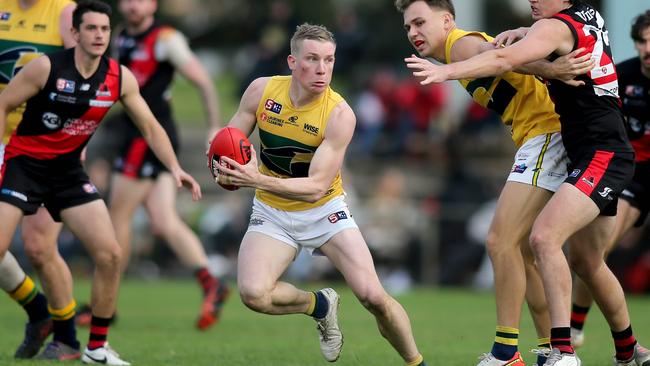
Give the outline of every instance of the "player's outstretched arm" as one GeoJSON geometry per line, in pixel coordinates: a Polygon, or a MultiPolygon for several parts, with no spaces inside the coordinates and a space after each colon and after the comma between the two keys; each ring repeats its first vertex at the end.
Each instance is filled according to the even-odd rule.
{"type": "Polygon", "coordinates": [[[7,86],[0,95],[0,136],[4,135],[7,115],[29,99],[38,93],[45,85],[50,72],[51,66],[49,58],[45,56],[41,56],[29,62],[15,77],[13,77],[7,86]]]}
{"type": "Polygon", "coordinates": [[[222,156],[223,161],[229,164],[234,168],[222,167],[218,169],[227,176],[227,184],[232,184],[237,186],[250,187],[265,190],[286,198],[308,202],[316,202],[324,196],[342,165],[344,156],[353,134],[356,123],[356,119],[352,110],[347,103],[341,102],[332,112],[328,121],[323,141],[316,151],[311,161],[308,176],[303,178],[290,178],[284,179],[267,176],[260,173],[257,168],[257,162],[253,150],[251,161],[245,165],[241,165],[231,159],[222,156]]]}
{"type": "Polygon", "coordinates": [[[508,46],[525,37],[530,28],[528,27],[521,27],[519,28],[505,31],[499,34],[493,39],[492,43],[497,47],[504,47],[508,46]]]}
{"type": "Polygon", "coordinates": [[[552,19],[543,19],[536,22],[522,40],[507,47],[484,52],[465,61],[444,65],[435,65],[427,60],[414,56],[405,59],[408,68],[413,69],[413,75],[422,79],[421,84],[439,83],[448,80],[454,80],[470,78],[472,79],[500,75],[524,64],[544,58],[556,50],[567,50],[562,53],[569,53],[573,45],[572,35],[568,27],[558,20],[552,19]]]}
{"type": "Polygon", "coordinates": [[[515,71],[520,73],[536,75],[548,80],[553,79],[563,81],[569,85],[576,86],[584,85],[584,81],[574,80],[575,77],[586,73],[593,69],[595,62],[592,58],[590,53],[585,53],[585,48],[580,48],[568,54],[557,58],[552,62],[545,60],[538,60],[518,67],[515,71]]]}
{"type": "Polygon", "coordinates": [[[178,187],[184,186],[191,191],[193,200],[197,200],[201,198],[201,192],[199,184],[194,179],[194,178],[182,170],[175,154],[168,136],[151,111],[139,92],[137,81],[131,72],[125,67],[121,65],[122,73],[122,90],[120,100],[125,110],[134,122],[153,151],[158,159],[168,168],[176,181],[178,187]]]}
{"type": "Polygon", "coordinates": [[[212,137],[221,127],[221,122],[218,97],[211,77],[205,68],[191,49],[186,39],[179,31],[170,28],[164,30],[159,33],[155,47],[156,58],[161,61],[168,61],[181,75],[189,80],[198,90],[201,95],[209,127],[208,138],[210,141],[212,137]]]}

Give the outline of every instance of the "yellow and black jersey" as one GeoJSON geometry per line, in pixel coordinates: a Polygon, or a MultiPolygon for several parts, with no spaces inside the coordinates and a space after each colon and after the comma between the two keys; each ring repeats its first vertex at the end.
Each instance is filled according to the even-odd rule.
{"type": "MultiPolygon", "coordinates": [[[[291,76],[274,76],[268,81],[256,112],[256,116],[261,145],[260,155],[261,159],[260,171],[265,175],[281,178],[307,177],[311,161],[318,146],[322,143],[329,118],[332,111],[343,99],[340,95],[328,87],[321,97],[307,105],[300,107],[293,106],[289,96],[289,90],[291,82],[291,76]]],[[[324,197],[315,203],[287,199],[266,191],[260,190],[255,191],[257,199],[275,208],[288,211],[299,211],[321,206],[332,198],[343,194],[343,190],[340,172],[338,172],[324,197]]]]}
{"type": "MultiPolygon", "coordinates": [[[[28,62],[42,54],[63,49],[63,41],[60,34],[59,24],[62,11],[67,6],[75,2],[68,0],[41,0],[31,7],[25,10],[20,7],[18,0],[0,0],[0,92],[4,89],[9,82],[28,62]]],[[[2,143],[7,143],[9,137],[21,119],[24,109],[24,105],[9,114],[2,143]]]]}
{"type": "MultiPolygon", "coordinates": [[[[510,126],[513,140],[518,148],[527,140],[538,135],[561,131],[559,117],[555,112],[554,105],[544,84],[534,76],[521,74],[513,72],[507,72],[500,76],[475,79],[464,79],[458,80],[477,103],[499,114],[504,124],[510,126]]],[[[456,41],[463,37],[470,35],[477,35],[490,42],[494,39],[488,35],[480,32],[470,32],[459,29],[454,29],[450,33],[446,41],[445,59],[447,63],[451,63],[451,50],[456,41]]]]}

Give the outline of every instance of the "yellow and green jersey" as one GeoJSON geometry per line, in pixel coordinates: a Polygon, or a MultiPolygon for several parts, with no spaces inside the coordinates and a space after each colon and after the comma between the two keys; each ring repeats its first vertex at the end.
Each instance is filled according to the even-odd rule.
{"type": "MultiPolygon", "coordinates": [[[[64,8],[74,2],[70,0],[41,0],[27,10],[21,8],[18,0],[0,0],[0,92],[4,89],[14,75],[31,60],[42,54],[62,49],[64,44],[60,34],[59,22],[61,14],[64,8]]],[[[21,120],[24,109],[24,105],[8,115],[7,122],[2,142],[6,144],[11,134],[21,120]]]]}
{"type": "MultiPolygon", "coordinates": [[[[293,106],[289,96],[289,89],[291,82],[291,76],[274,76],[268,81],[256,112],[256,116],[261,145],[260,155],[261,159],[260,171],[266,175],[279,178],[288,178],[307,177],[312,159],[316,150],[323,140],[327,122],[332,111],[343,99],[340,95],[328,87],[321,97],[307,105],[300,107],[293,106]]],[[[260,190],[255,191],[257,199],[275,208],[288,211],[299,211],[321,206],[332,198],[343,194],[341,175],[339,170],[324,197],[315,203],[287,199],[266,191],[260,190]]]]}
{"type": "MultiPolygon", "coordinates": [[[[543,134],[551,133],[560,131],[559,115],[555,113],[554,105],[550,98],[547,88],[541,81],[534,76],[521,74],[513,72],[507,72],[500,76],[475,79],[464,79],[458,80],[478,104],[496,112],[500,115],[504,124],[510,126],[513,140],[518,148],[530,138],[543,134]]],[[[490,42],[494,39],[488,35],[480,32],[470,32],[459,29],[454,29],[450,33],[446,41],[445,59],[447,64],[451,62],[451,50],[456,41],[463,37],[470,35],[477,35],[490,42]]]]}

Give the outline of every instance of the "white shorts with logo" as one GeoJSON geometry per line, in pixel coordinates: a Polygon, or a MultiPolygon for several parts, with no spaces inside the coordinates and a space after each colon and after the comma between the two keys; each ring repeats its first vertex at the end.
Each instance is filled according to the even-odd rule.
{"type": "Polygon", "coordinates": [[[532,138],[528,140],[520,147],[515,156],[513,166],[507,180],[522,183],[539,187],[550,191],[555,192],[568,176],[567,169],[569,161],[562,140],[560,131],[555,133],[543,134],[532,138]]]}
{"type": "Polygon", "coordinates": [[[338,196],[319,207],[301,211],[287,211],[274,208],[260,201],[256,198],[254,199],[252,212],[247,232],[258,232],[283,242],[295,248],[299,252],[303,247],[312,254],[320,254],[318,249],[336,234],[348,228],[359,229],[351,214],[343,196],[338,196]]]}

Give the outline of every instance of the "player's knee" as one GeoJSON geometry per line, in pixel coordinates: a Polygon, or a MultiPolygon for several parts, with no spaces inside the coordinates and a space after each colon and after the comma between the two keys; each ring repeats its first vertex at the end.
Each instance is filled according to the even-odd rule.
{"type": "Polygon", "coordinates": [[[500,235],[498,233],[491,230],[488,234],[486,240],[486,246],[488,254],[492,259],[499,256],[500,254],[509,249],[507,246],[508,243],[504,242],[500,235]]]}
{"type": "Polygon", "coordinates": [[[356,294],[358,299],[363,306],[367,309],[374,314],[381,313],[385,313],[388,306],[390,300],[390,296],[382,288],[378,286],[377,288],[369,288],[362,292],[356,294]]]}
{"type": "Polygon", "coordinates": [[[56,254],[57,246],[56,238],[50,239],[43,235],[38,233],[25,232],[23,235],[23,240],[25,253],[32,265],[36,267],[40,267],[49,260],[56,254]]]}
{"type": "Polygon", "coordinates": [[[529,238],[530,245],[533,252],[536,258],[542,258],[546,256],[548,252],[552,249],[553,244],[551,238],[550,233],[542,230],[533,230],[529,238]]]}
{"type": "Polygon", "coordinates": [[[122,255],[122,251],[116,240],[114,245],[106,246],[100,250],[96,250],[93,256],[94,261],[96,266],[101,269],[108,270],[119,270],[123,256],[122,255]]]}
{"type": "Polygon", "coordinates": [[[269,310],[271,305],[269,292],[264,289],[260,286],[256,286],[252,284],[244,284],[240,283],[238,287],[242,303],[252,310],[257,312],[264,313],[269,310]]]}

